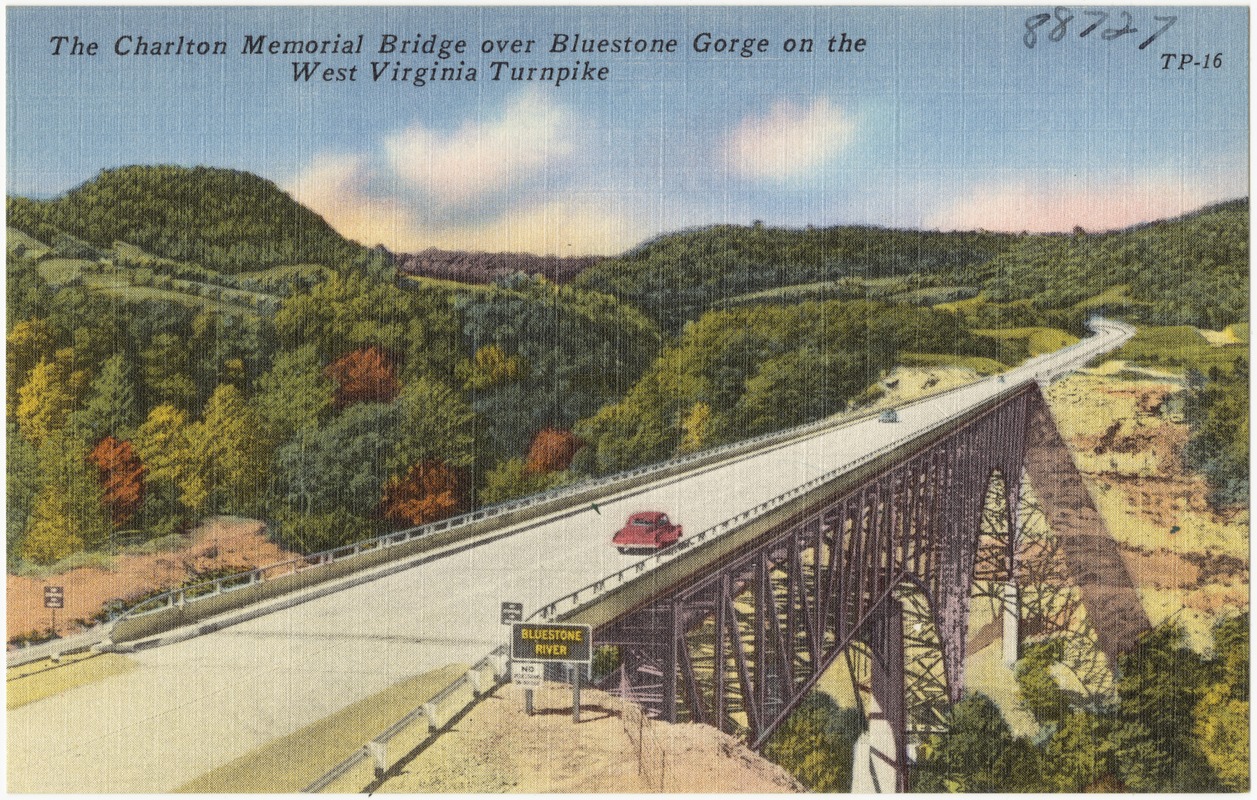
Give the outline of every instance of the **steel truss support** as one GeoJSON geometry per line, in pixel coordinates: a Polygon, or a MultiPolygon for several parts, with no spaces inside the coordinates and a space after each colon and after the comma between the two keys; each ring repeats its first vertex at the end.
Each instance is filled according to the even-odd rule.
{"type": "MultiPolygon", "coordinates": [[[[1040,426],[1047,409],[1037,387],[1032,384],[955,427],[952,431],[852,486],[802,511],[769,533],[595,632],[596,643],[620,648],[622,669],[603,681],[603,687],[630,695],[651,714],[668,720],[702,722],[742,736],[757,750],[806,695],[829,666],[856,641],[864,641],[873,653],[875,698],[892,730],[893,752],[885,754],[895,767],[898,788],[906,761],[906,730],[929,731],[940,723],[936,695],[942,689],[953,703],[962,695],[971,590],[984,540],[982,572],[1005,583],[1003,596],[1012,602],[1017,596],[1019,510],[1031,418],[1040,426]],[[916,655],[930,641],[938,654],[927,667],[910,674],[905,690],[904,642],[916,655]],[[907,622],[912,628],[905,641],[903,597],[913,595],[907,622]],[[1003,536],[982,536],[984,527],[1003,536]]],[[[1005,652],[1015,657],[1018,613],[1011,603],[1005,652]]],[[[1035,443],[1043,449],[1044,434],[1038,434],[1035,443]]]]}

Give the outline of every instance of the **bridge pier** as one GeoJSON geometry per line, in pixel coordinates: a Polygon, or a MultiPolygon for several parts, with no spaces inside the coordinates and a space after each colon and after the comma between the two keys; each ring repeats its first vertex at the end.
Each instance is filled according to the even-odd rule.
{"type": "Polygon", "coordinates": [[[898,600],[885,602],[869,623],[867,632],[862,638],[868,646],[872,657],[868,700],[864,703],[868,729],[857,742],[853,764],[852,793],[906,793],[908,768],[907,749],[903,623],[903,606],[898,600]]]}
{"type": "Polygon", "coordinates": [[[1004,584],[1002,610],[1003,615],[1002,628],[1002,652],[1004,665],[1010,669],[1014,667],[1019,657],[1020,614],[1019,589],[1014,576],[1004,584]]]}

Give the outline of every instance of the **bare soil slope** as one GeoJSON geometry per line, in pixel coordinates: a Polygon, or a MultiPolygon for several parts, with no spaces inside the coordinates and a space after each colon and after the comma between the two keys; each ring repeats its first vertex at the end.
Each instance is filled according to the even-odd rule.
{"type": "Polygon", "coordinates": [[[1055,419],[1140,592],[1142,603],[1154,625],[1172,615],[1203,643],[1209,641],[1206,632],[1217,617],[1249,608],[1249,513],[1246,508],[1214,509],[1207,504],[1208,487],[1203,477],[1185,469],[1182,454],[1190,431],[1174,409],[1173,395],[1184,388],[1173,379],[1131,380],[1097,370],[1075,375],[1053,385],[1047,395],[1055,419]]]}
{"type": "Polygon", "coordinates": [[[596,690],[582,689],[582,722],[571,721],[571,688],[550,685],[536,691],[535,715],[524,713],[524,691],[508,684],[481,702],[377,791],[400,793],[626,793],[801,792],[805,789],[782,769],[757,755],[733,738],[707,726],[691,724],[672,725],[642,718],[638,707],[596,690]]]}
{"type": "Polygon", "coordinates": [[[236,572],[287,560],[295,555],[276,546],[265,536],[263,523],[251,520],[213,518],[189,534],[187,544],[178,550],[148,554],[125,554],[117,556],[109,569],[80,568],[44,579],[8,575],[6,583],[7,639],[48,631],[52,613],[43,607],[43,588],[48,585],[63,586],[65,607],[57,612],[57,633],[64,637],[85,628],[113,600],[129,604],[150,593],[173,588],[206,573],[236,572]]]}

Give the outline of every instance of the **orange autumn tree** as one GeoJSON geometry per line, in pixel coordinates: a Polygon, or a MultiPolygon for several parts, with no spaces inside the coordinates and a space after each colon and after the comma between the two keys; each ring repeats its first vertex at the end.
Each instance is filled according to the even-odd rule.
{"type": "Polygon", "coordinates": [[[584,446],[584,442],[570,431],[557,428],[545,428],[535,435],[530,446],[525,465],[528,472],[535,474],[543,474],[565,470],[570,466],[573,458],[579,449],[584,446]]]}
{"type": "Polygon", "coordinates": [[[329,365],[324,373],[335,382],[334,405],[337,411],[361,402],[389,402],[399,393],[400,387],[391,359],[386,352],[377,346],[371,346],[350,351],[329,365]]]}
{"type": "Polygon", "coordinates": [[[439,460],[426,459],[409,468],[404,478],[391,478],[386,485],[381,506],[381,515],[393,524],[417,526],[455,515],[465,510],[467,506],[467,483],[465,471],[439,460]]]}
{"type": "Polygon", "coordinates": [[[91,452],[87,458],[98,468],[102,494],[102,502],[109,509],[114,527],[119,528],[137,512],[144,499],[144,478],[146,469],[134,452],[130,443],[107,435],[91,452]]]}

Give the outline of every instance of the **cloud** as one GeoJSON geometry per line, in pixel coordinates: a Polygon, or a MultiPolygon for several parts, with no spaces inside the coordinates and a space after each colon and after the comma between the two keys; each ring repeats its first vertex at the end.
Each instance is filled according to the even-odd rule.
{"type": "Polygon", "coordinates": [[[946,230],[970,230],[980,228],[993,231],[1066,232],[1077,226],[1092,232],[1112,230],[1143,222],[1182,215],[1221,197],[1205,190],[1201,184],[1160,175],[1150,175],[1137,178],[1081,182],[1073,181],[1056,185],[1025,181],[980,185],[928,218],[926,226],[946,230]]]}
{"type": "Polygon", "coordinates": [[[527,198],[487,218],[440,215],[421,202],[409,201],[403,195],[372,192],[371,187],[376,176],[363,156],[321,156],[285,186],[294,199],[318,213],[339,233],[366,245],[382,244],[397,252],[413,252],[432,247],[455,250],[506,251],[561,255],[609,255],[624,251],[640,238],[639,227],[632,222],[633,215],[601,196],[574,194],[557,201],[543,197],[527,198]]]}
{"type": "Polygon", "coordinates": [[[319,156],[284,187],[296,200],[324,218],[341,235],[368,245],[383,243],[388,247],[407,247],[416,226],[413,213],[404,207],[397,198],[371,195],[367,190],[372,173],[365,157],[355,155],[319,156]]]}
{"type": "Polygon", "coordinates": [[[856,126],[851,117],[822,97],[806,107],[790,101],[778,101],[767,115],[743,120],[724,143],[722,154],[726,164],[736,175],[757,180],[784,181],[809,175],[829,162],[851,142],[856,126]]]}
{"type": "Polygon", "coordinates": [[[384,145],[389,163],[397,176],[447,204],[464,204],[487,194],[518,189],[520,184],[554,166],[572,151],[571,132],[574,126],[573,115],[535,90],[518,96],[497,119],[468,121],[452,133],[444,134],[418,124],[385,139],[384,145]]]}

